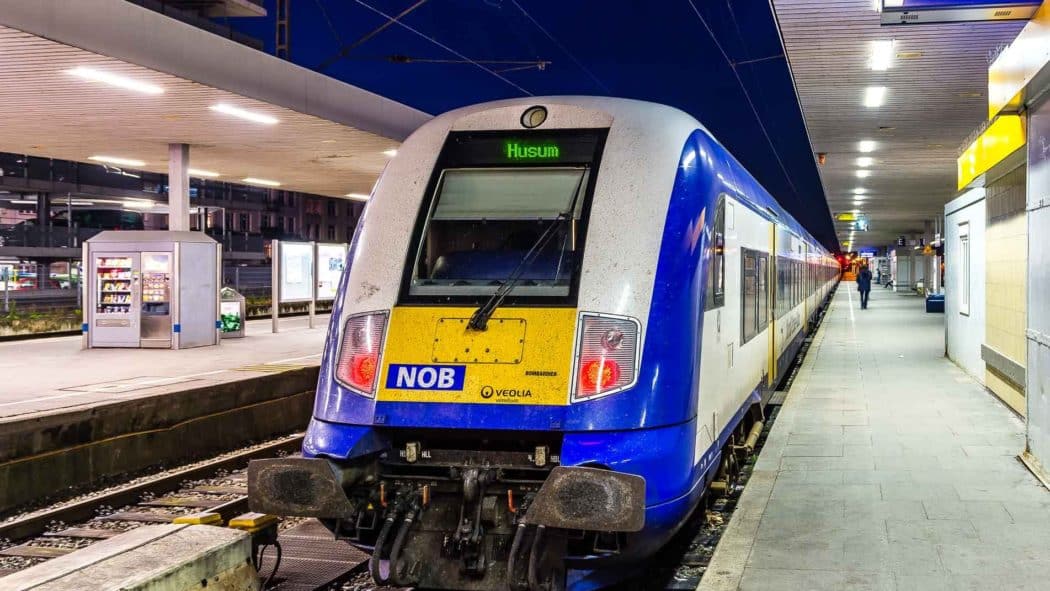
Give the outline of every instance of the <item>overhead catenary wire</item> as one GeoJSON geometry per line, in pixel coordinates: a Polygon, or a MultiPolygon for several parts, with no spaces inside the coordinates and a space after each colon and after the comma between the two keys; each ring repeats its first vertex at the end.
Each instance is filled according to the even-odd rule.
{"type": "MultiPolygon", "coordinates": [[[[395,24],[404,24],[399,21],[428,1],[426,0],[417,0],[417,1],[394,16],[390,16],[362,2],[360,4],[380,14],[388,20],[354,42],[348,45],[343,45],[337,53],[323,62],[317,67],[317,71],[322,72],[326,70],[339,60],[345,58],[350,52],[363,44],[391,26],[395,24]]],[[[328,19],[327,12],[322,10],[322,14],[328,19]]],[[[331,27],[331,22],[329,19],[329,24],[331,27]]]]}
{"type": "Polygon", "coordinates": [[[792,192],[798,195],[798,191],[794,184],[780,155],[753,101],[751,96],[738,71],[736,65],[722,46],[717,37],[698,8],[693,0],[686,0],[726,62],[730,67],[759,126],[777,161],[792,192]]]}
{"type": "Polygon", "coordinates": [[[606,93],[611,93],[610,89],[579,60],[559,41],[515,0],[511,0],[512,4],[530,21],[535,25],[537,29],[541,32],[565,54],[582,71],[590,78],[606,93]]]}
{"type": "MultiPolygon", "coordinates": [[[[360,5],[388,19],[387,26],[396,24],[409,31],[467,62],[508,84],[527,96],[534,96],[534,94],[498,73],[494,70],[483,65],[411,26],[390,15],[379,9],[372,6],[363,0],[354,0],[360,5]]],[[[379,33],[378,29],[372,33],[379,33]]],[[[354,42],[358,44],[364,41],[354,42]]],[[[418,4],[426,0],[421,0],[418,4]]]]}

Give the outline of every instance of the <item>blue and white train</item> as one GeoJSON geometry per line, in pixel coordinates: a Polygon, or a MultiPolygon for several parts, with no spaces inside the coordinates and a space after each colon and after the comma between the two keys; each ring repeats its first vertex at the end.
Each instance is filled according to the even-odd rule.
{"type": "Polygon", "coordinates": [[[753,440],[767,399],[838,280],[839,265],[694,118],[676,109],[651,103],[608,98],[555,97],[503,101],[458,109],[431,120],[405,141],[376,186],[351,248],[326,340],[312,421],[300,457],[253,462],[249,479],[253,511],[320,517],[336,535],[373,552],[370,570],[379,583],[450,589],[585,589],[602,585],[659,550],[696,509],[711,482],[731,477],[736,453],[753,440]]]}

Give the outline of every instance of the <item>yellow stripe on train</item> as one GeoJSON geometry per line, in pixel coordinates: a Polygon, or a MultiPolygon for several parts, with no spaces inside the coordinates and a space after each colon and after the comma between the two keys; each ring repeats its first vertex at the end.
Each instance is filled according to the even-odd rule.
{"type": "Polygon", "coordinates": [[[577,312],[574,308],[500,308],[491,318],[485,331],[468,330],[467,323],[475,308],[406,306],[394,308],[391,313],[378,389],[378,401],[546,405],[568,405],[577,312]]]}

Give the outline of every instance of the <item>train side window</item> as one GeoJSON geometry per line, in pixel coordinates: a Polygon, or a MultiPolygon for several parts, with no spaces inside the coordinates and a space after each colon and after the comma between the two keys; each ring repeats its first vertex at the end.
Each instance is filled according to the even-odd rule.
{"type": "Polygon", "coordinates": [[[758,265],[756,253],[747,249],[742,249],[742,271],[741,275],[742,285],[742,295],[741,299],[742,309],[742,342],[745,343],[749,341],[757,334],[759,301],[758,265]]]}
{"type": "Polygon", "coordinates": [[[757,272],[759,299],[758,312],[759,332],[763,331],[769,324],[769,270],[768,266],[769,254],[759,253],[757,263],[757,272]]]}
{"type": "Polygon", "coordinates": [[[705,310],[710,310],[724,306],[725,290],[725,230],[726,208],[725,197],[721,196],[717,204],[713,226],[712,246],[711,250],[712,254],[708,269],[707,280],[707,291],[705,299],[705,310]]]}

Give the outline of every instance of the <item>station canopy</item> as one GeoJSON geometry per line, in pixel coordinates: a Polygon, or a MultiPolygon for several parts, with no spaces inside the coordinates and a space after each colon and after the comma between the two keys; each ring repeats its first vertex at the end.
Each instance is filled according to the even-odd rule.
{"type": "Polygon", "coordinates": [[[168,172],[168,145],[174,143],[190,144],[191,176],[333,196],[368,192],[399,142],[429,118],[428,114],[122,0],[0,0],[0,151],[75,161],[102,163],[161,173],[168,172]]]}

